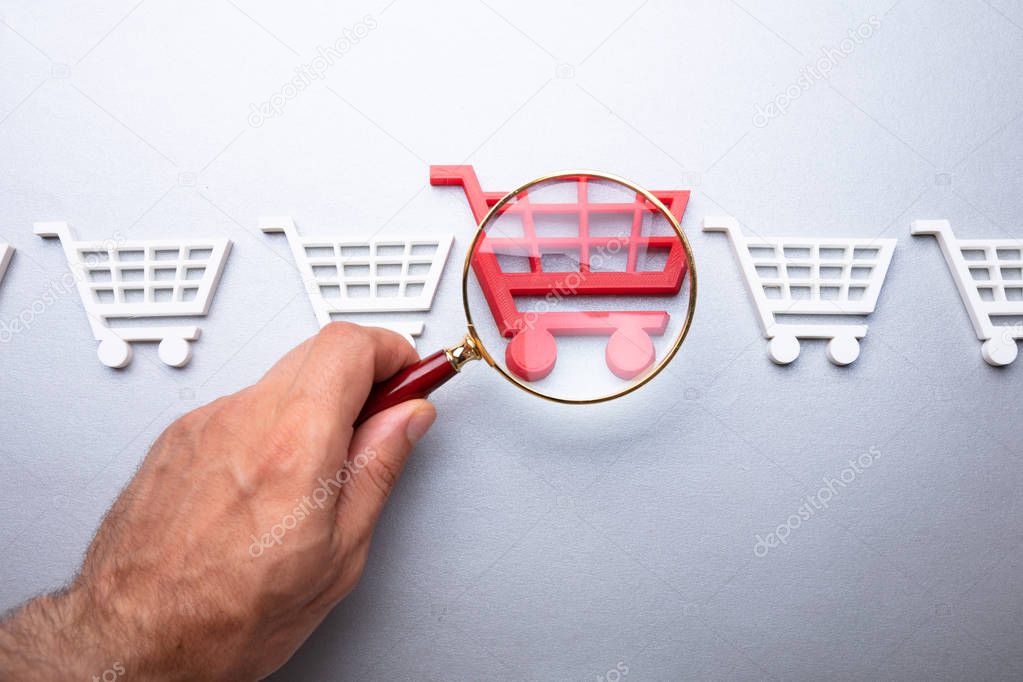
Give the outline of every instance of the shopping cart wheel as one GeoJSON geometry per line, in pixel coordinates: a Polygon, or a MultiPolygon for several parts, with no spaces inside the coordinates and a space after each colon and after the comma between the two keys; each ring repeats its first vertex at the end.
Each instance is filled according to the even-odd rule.
{"type": "Polygon", "coordinates": [[[1013,362],[1018,354],[1017,346],[1014,340],[1010,338],[1000,337],[996,336],[986,341],[982,344],[982,356],[987,363],[993,366],[1004,366],[1013,362]]]}
{"type": "Polygon", "coordinates": [[[166,364],[173,367],[181,367],[187,364],[191,358],[192,352],[189,341],[183,338],[177,337],[168,337],[160,341],[158,348],[158,354],[161,360],[166,364]]]}
{"type": "Polygon", "coordinates": [[[847,336],[839,336],[830,340],[827,346],[827,353],[831,362],[840,366],[844,366],[852,363],[858,358],[860,351],[860,346],[859,342],[855,337],[847,336]]]}
{"type": "Polygon", "coordinates": [[[506,360],[508,367],[514,374],[527,381],[535,381],[546,377],[553,370],[557,357],[557,343],[553,335],[545,329],[527,329],[520,332],[511,340],[506,349],[506,360]]]}
{"type": "Polygon", "coordinates": [[[651,366],[656,358],[656,354],[653,343],[648,333],[641,328],[632,328],[626,327],[617,330],[610,336],[606,349],[606,362],[610,370],[618,377],[626,380],[633,379],[651,366]]]}
{"type": "Polygon", "coordinates": [[[131,362],[132,356],[132,348],[128,343],[119,338],[108,338],[101,341],[97,350],[97,355],[102,364],[108,367],[115,368],[122,368],[126,366],[131,362]]]}
{"type": "Polygon", "coordinates": [[[770,340],[768,349],[771,360],[777,364],[785,365],[791,363],[799,356],[800,350],[800,345],[798,340],[795,336],[785,335],[779,335],[770,340]]]}

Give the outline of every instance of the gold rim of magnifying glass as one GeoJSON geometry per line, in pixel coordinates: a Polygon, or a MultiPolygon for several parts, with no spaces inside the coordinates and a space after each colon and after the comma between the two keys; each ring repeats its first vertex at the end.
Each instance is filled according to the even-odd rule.
{"type": "Polygon", "coordinates": [[[697,294],[697,282],[695,264],[692,248],[679,222],[663,203],[646,189],[618,175],[592,170],[567,170],[543,176],[530,181],[509,192],[492,206],[479,225],[473,240],[469,247],[463,267],[462,282],[463,305],[468,327],[469,336],[482,358],[510,382],[519,388],[544,399],[563,404],[594,404],[624,396],[642,387],[662,371],[678,352],[690,329],[694,317],[697,294]],[[502,207],[528,189],[544,182],[581,175],[606,180],[620,184],[640,194],[665,216],[682,242],[687,260],[688,273],[691,279],[687,313],[682,329],[672,347],[666,354],[642,380],[620,391],[596,398],[577,399],[563,398],[547,394],[535,389],[513,376],[494,360],[477,333],[468,302],[468,280],[473,254],[489,223],[502,207]]]}

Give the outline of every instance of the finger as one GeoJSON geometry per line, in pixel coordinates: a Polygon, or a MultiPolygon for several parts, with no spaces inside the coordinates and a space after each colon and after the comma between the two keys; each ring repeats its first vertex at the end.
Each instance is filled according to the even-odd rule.
{"type": "Polygon", "coordinates": [[[351,426],[359,414],[373,384],[392,376],[405,366],[419,360],[418,355],[404,337],[389,330],[346,323],[331,323],[322,329],[312,340],[310,350],[297,370],[297,375],[288,394],[288,399],[325,418],[351,426]]]}
{"type": "Polygon", "coordinates": [[[412,400],[392,407],[373,416],[357,429],[349,449],[349,465],[350,477],[347,485],[341,489],[337,508],[342,534],[353,540],[368,540],[384,505],[404,467],[406,461],[413,447],[432,425],[437,414],[432,404],[425,400],[412,400]]]}

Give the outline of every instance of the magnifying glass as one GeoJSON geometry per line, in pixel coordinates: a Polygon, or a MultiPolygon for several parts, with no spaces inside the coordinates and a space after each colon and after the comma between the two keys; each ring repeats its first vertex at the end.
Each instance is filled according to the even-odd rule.
{"type": "Polygon", "coordinates": [[[696,302],[696,274],[692,249],[679,223],[689,192],[652,193],[623,178],[590,170],[565,171],[535,179],[501,196],[481,191],[470,166],[452,166],[450,177],[434,178],[434,184],[463,184],[477,215],[484,213],[463,265],[462,292],[468,332],[461,343],[428,356],[374,387],[355,425],[387,408],[410,399],[423,398],[457,374],[469,362],[482,359],[514,385],[534,395],[561,403],[584,404],[606,401],[634,391],[664,369],[678,351],[691,326],[696,302]]]}

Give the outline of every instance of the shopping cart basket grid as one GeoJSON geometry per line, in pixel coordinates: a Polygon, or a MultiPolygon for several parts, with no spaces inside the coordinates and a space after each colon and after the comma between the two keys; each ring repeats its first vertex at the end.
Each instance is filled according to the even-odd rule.
{"type": "MultiPolygon", "coordinates": [[[[291,216],[261,217],[260,228],[264,233],[284,233],[301,276],[319,325],[324,326],[330,322],[333,315],[430,311],[453,240],[453,235],[420,235],[412,237],[376,237],[366,240],[301,236],[291,216]]],[[[407,322],[395,320],[380,322],[374,320],[373,324],[398,332],[414,345],[414,338],[423,332],[424,322],[407,322]]]]}
{"type": "Polygon", "coordinates": [[[977,338],[982,341],[981,354],[985,361],[992,366],[1003,366],[1013,363],[1018,353],[1016,340],[1023,338],[1023,325],[1018,323],[1011,325],[995,324],[999,318],[1023,316],[1023,241],[1012,239],[960,239],[954,236],[949,220],[917,220],[912,222],[911,231],[912,235],[931,235],[937,239],[951,274],[973,325],[977,338]]]}
{"type": "MultiPolygon", "coordinates": [[[[472,259],[472,267],[500,332],[509,340],[505,359],[510,370],[524,380],[537,381],[552,372],[557,356],[556,336],[608,335],[605,359],[610,370],[622,379],[632,379],[648,369],[656,358],[650,334],[663,335],[669,319],[667,311],[623,311],[535,312],[519,310],[515,297],[541,296],[556,290],[563,296],[678,294],[685,277],[686,260],[680,241],[674,236],[642,235],[643,217],[658,211],[640,194],[628,203],[591,202],[586,178],[580,178],[576,202],[540,203],[526,192],[499,210],[521,218],[522,236],[508,236],[496,231],[485,235],[472,259]],[[590,231],[590,219],[600,215],[623,215],[632,221],[629,237],[601,237],[590,231]],[[576,268],[581,277],[566,291],[566,270],[545,271],[543,258],[545,250],[578,254],[576,268]],[[609,247],[613,241],[616,247],[626,247],[627,261],[624,271],[595,271],[592,266],[594,252],[609,247]],[[536,219],[546,216],[574,218],[574,232],[569,236],[539,236],[536,219]],[[639,253],[662,250],[668,254],[662,269],[645,271],[638,268],[639,253]],[[508,272],[502,267],[498,253],[525,253],[528,265],[526,272],[508,272]]],[[[506,193],[483,191],[472,165],[430,166],[431,185],[462,187],[477,224],[506,193]]],[[[685,190],[653,192],[680,221],[690,194],[685,190]]]]}
{"type": "Polygon", "coordinates": [[[66,222],[39,222],[33,226],[38,236],[59,238],[84,306],[93,335],[100,343],[97,354],[101,362],[110,367],[121,368],[131,363],[133,342],[159,342],[158,355],[166,365],[181,367],[188,363],[192,354],[190,342],[199,338],[201,330],[198,326],[158,327],[110,327],[110,320],[120,318],[153,318],[206,315],[218,284],[231,243],[226,239],[203,239],[87,242],[77,240],[66,222]]]}
{"type": "Polygon", "coordinates": [[[814,324],[779,324],[778,315],[848,316],[869,314],[874,311],[896,244],[894,239],[822,238],[746,238],[734,217],[709,217],[704,218],[704,232],[725,232],[731,241],[753,300],[772,361],[781,364],[792,363],[799,355],[799,339],[828,339],[828,358],[836,365],[847,365],[856,360],[860,353],[859,341],[867,332],[866,325],[849,325],[833,322],[814,324]]]}

